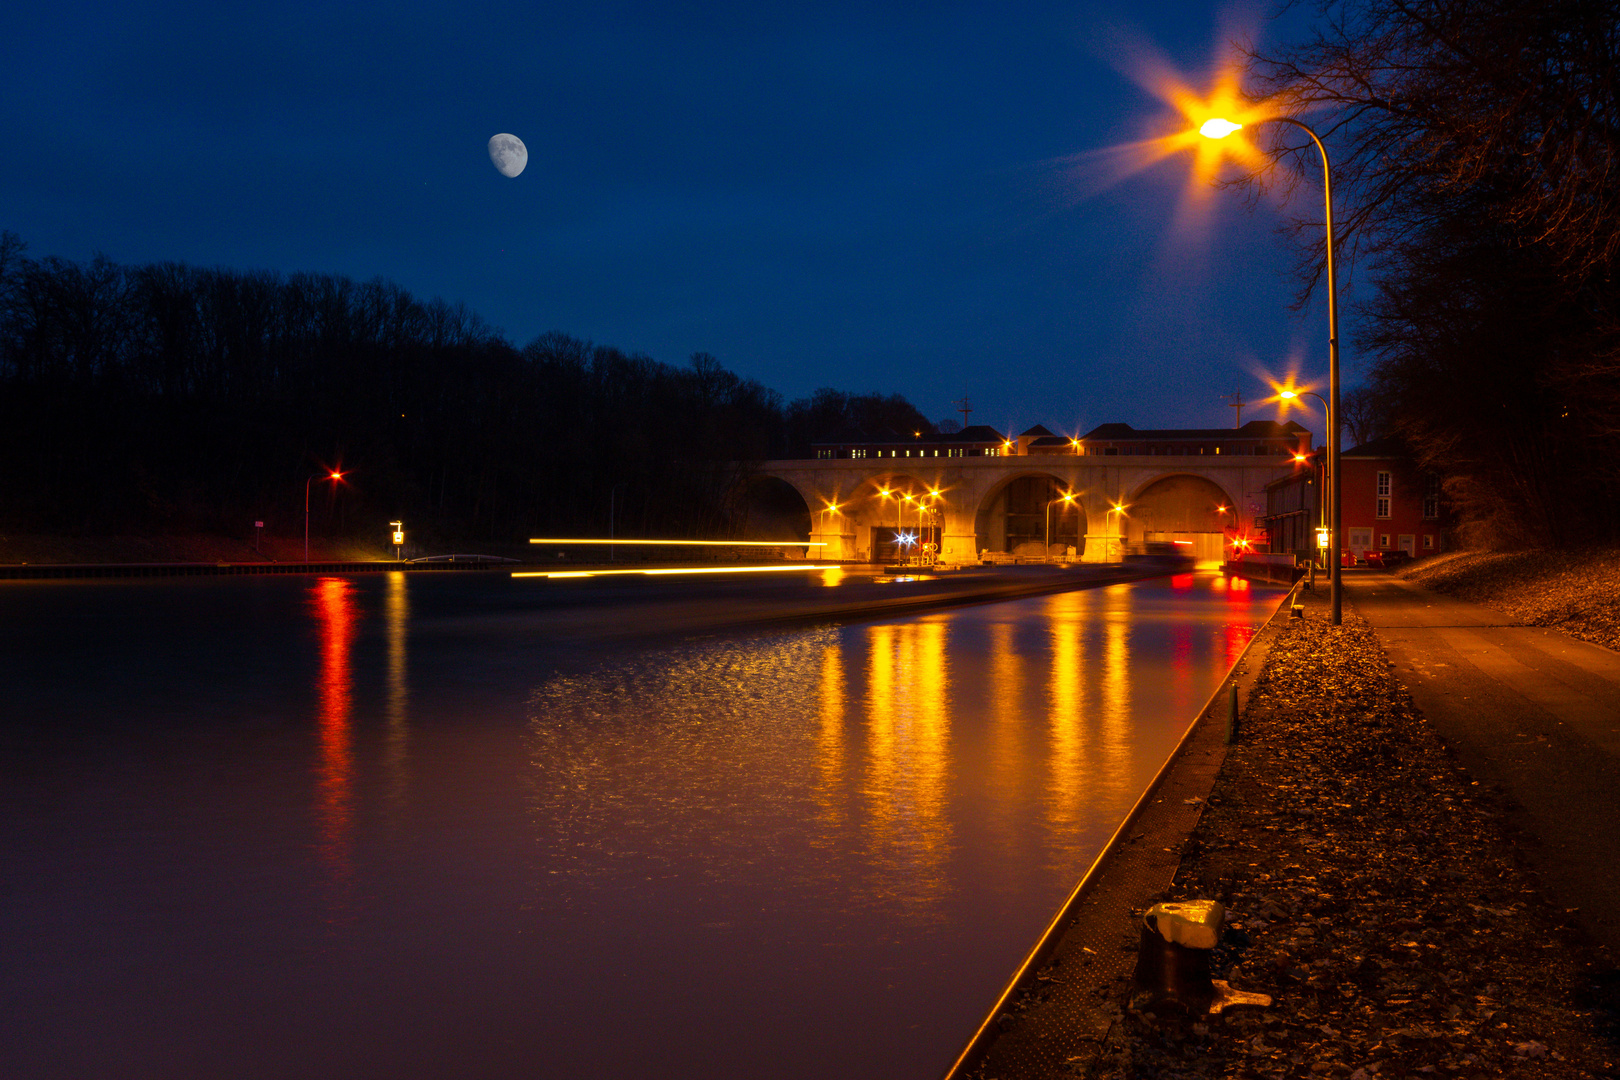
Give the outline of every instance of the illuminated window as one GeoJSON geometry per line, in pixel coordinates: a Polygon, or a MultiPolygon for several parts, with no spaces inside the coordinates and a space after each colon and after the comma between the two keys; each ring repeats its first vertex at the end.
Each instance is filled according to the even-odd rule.
{"type": "Polygon", "coordinates": [[[1391,517],[1391,500],[1387,497],[1379,497],[1376,501],[1376,517],[1380,519],[1387,519],[1391,517]]]}
{"type": "Polygon", "coordinates": [[[867,452],[865,448],[857,448],[851,450],[850,455],[852,459],[862,459],[867,456],[867,452]]]}

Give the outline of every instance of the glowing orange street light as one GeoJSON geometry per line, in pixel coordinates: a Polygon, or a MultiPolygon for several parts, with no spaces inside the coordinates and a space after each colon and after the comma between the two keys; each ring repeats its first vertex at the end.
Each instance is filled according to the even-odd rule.
{"type": "Polygon", "coordinates": [[[332,470],[328,476],[312,476],[306,482],[305,526],[304,549],[304,560],[307,564],[309,560],[309,524],[310,502],[310,486],[314,479],[333,480],[340,480],[343,475],[342,471],[332,470]]]}
{"type": "Polygon", "coordinates": [[[1068,492],[1047,502],[1046,509],[1046,544],[1047,550],[1044,554],[1049,557],[1051,542],[1051,509],[1054,504],[1061,502],[1068,506],[1073,506],[1076,496],[1075,492],[1068,492]]]}
{"type": "MultiPolygon", "coordinates": [[[[1331,515],[1329,544],[1327,550],[1331,578],[1331,624],[1342,624],[1342,583],[1339,550],[1342,524],[1339,465],[1340,443],[1338,427],[1340,389],[1338,329],[1337,320],[1330,162],[1325,146],[1311,127],[1291,117],[1273,116],[1255,120],[1255,124],[1274,122],[1286,123],[1302,130],[1310,137],[1320,153],[1324,172],[1325,262],[1329,327],[1329,374],[1327,483],[1330,488],[1331,515]]],[[[1221,118],[1211,118],[1200,127],[1200,133],[1212,139],[1225,138],[1243,126],[1221,118]]]]}
{"type": "Polygon", "coordinates": [[[1220,118],[1212,118],[1204,123],[1200,128],[1200,134],[1213,139],[1223,138],[1241,129],[1243,125],[1220,118]]]}

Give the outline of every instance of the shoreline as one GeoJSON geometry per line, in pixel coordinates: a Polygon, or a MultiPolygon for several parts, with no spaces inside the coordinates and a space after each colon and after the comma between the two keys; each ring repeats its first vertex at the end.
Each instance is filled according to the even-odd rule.
{"type": "Polygon", "coordinates": [[[1341,628],[1328,625],[1325,590],[1301,593],[1305,618],[1284,620],[1241,715],[1241,738],[1226,753],[1195,823],[1161,845],[1176,865],[1169,888],[1138,888],[1129,918],[1115,918],[1111,947],[1063,945],[1002,1020],[1003,1033],[973,1077],[1327,1077],[1372,1080],[1386,1077],[1613,1076],[1620,1064],[1620,968],[1543,885],[1526,852],[1536,839],[1519,832],[1508,792],[1468,775],[1401,683],[1372,625],[1350,604],[1341,628]],[[1139,915],[1155,901],[1217,899],[1228,907],[1227,934],[1212,958],[1212,974],[1240,990],[1272,995],[1274,1005],[1205,1018],[1136,998],[1131,981],[1139,915]],[[1045,1048],[1040,1058],[1013,1052],[1021,1043],[1045,1048]],[[1085,1010],[1099,1019],[1082,1031],[1085,1010]]]}

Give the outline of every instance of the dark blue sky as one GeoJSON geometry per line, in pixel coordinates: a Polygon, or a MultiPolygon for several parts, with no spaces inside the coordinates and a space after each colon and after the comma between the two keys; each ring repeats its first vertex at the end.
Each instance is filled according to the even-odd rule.
{"type": "MultiPolygon", "coordinates": [[[[972,422],[1019,430],[1039,421],[1065,433],[1119,420],[1140,427],[1229,425],[1223,394],[1265,395],[1260,371],[1325,373],[1324,310],[1291,311],[1290,257],[1274,233],[1279,209],[1208,191],[1204,215],[1186,212],[1191,161],[1182,156],[1109,184],[1113,148],[1177,125],[1169,107],[1140,85],[1132,38],[1151,43],[1194,87],[1208,86],[1232,24],[1215,4],[575,4],[52,3],[1,13],[0,226],[19,232],[35,256],[155,261],[390,278],[420,296],[465,302],[520,345],[552,329],[678,364],[698,350],[792,398],[822,387],[904,394],[934,419],[952,418],[955,399],[972,399],[972,422]],[[530,149],[527,171],[509,180],[492,168],[484,146],[495,132],[516,133],[530,149]]],[[[1280,31],[1251,18],[1264,41],[1280,31]]]]}

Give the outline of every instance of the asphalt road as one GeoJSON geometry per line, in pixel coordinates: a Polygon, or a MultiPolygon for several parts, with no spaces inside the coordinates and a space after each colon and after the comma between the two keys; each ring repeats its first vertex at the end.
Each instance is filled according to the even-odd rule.
{"type": "Polygon", "coordinates": [[[1598,942],[1620,950],[1620,848],[1615,839],[1615,815],[1620,806],[1620,653],[1536,627],[1522,625],[1494,610],[1419,589],[1380,571],[1346,576],[1346,598],[1374,627],[1402,683],[1475,780],[1499,785],[1518,807],[1516,824],[1529,840],[1525,853],[1551,896],[1566,908],[1578,908],[1577,918],[1598,942]]]}

